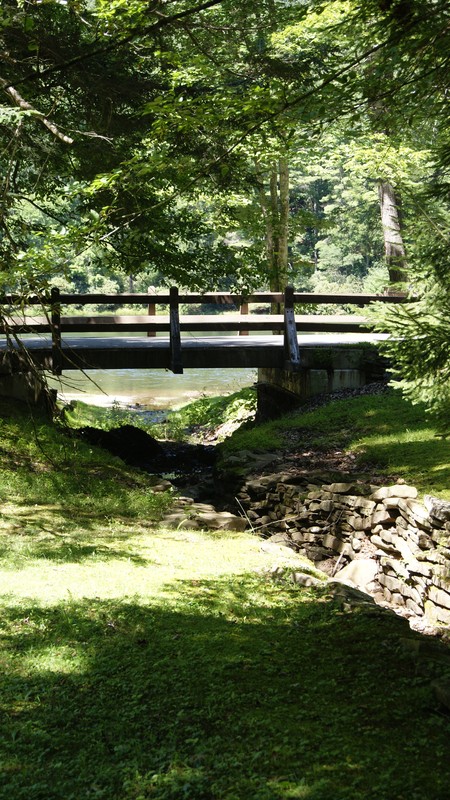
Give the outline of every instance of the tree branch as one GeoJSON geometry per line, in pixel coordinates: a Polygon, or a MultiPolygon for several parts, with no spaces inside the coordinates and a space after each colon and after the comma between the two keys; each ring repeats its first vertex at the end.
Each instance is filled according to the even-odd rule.
{"type": "Polygon", "coordinates": [[[129,43],[136,38],[149,35],[156,33],[161,29],[191,16],[200,12],[221,4],[223,0],[206,0],[206,2],[201,3],[194,7],[177,13],[170,16],[163,16],[155,23],[143,28],[139,27],[134,27],[126,37],[110,40],[108,43],[81,55],[76,56],[61,64],[51,66],[39,72],[34,72],[24,76],[16,82],[20,83],[30,82],[39,79],[55,72],[65,71],[76,64],[99,55],[103,55],[116,49],[116,48],[129,43]]]}
{"type": "Polygon", "coordinates": [[[70,137],[62,133],[56,125],[48,119],[46,118],[44,114],[33,107],[29,102],[25,100],[13,86],[9,85],[5,79],[0,78],[0,86],[10,97],[18,107],[24,111],[28,111],[32,113],[35,118],[40,122],[57,138],[66,144],[73,144],[74,140],[70,137]]]}
{"type": "Polygon", "coordinates": [[[34,207],[39,211],[50,218],[56,221],[62,225],[66,225],[67,221],[64,220],[44,208],[33,200],[27,196],[20,193],[13,192],[10,196],[19,199],[26,201],[34,207]]]}

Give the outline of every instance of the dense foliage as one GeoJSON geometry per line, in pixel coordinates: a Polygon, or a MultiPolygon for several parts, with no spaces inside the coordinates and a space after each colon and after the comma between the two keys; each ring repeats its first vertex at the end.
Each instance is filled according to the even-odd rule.
{"type": "Polygon", "coordinates": [[[389,321],[392,331],[407,336],[398,363],[415,396],[436,396],[432,385],[446,381],[446,331],[439,321],[450,300],[447,263],[449,146],[446,125],[446,85],[449,63],[449,10],[444,0],[318,0],[208,1],[202,3],[166,2],[78,0],[25,3],[20,0],[4,0],[0,16],[0,40],[4,57],[0,84],[4,103],[0,110],[1,182],[0,212],[2,288],[36,291],[55,281],[63,288],[113,290],[174,281],[192,288],[281,287],[290,281],[303,290],[383,290],[389,282],[407,284],[422,298],[414,313],[407,310],[389,321]],[[443,357],[416,359],[418,322],[434,329],[429,343],[442,342],[443,357]]]}

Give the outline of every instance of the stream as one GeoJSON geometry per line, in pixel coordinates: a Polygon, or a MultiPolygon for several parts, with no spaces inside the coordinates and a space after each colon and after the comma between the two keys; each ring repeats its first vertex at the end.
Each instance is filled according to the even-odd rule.
{"type": "MultiPolygon", "coordinates": [[[[149,422],[158,422],[164,419],[165,413],[203,396],[227,395],[256,382],[257,373],[256,369],[191,369],[180,375],[161,370],[131,370],[91,370],[85,373],[73,370],[64,372],[59,379],[49,374],[47,378],[50,386],[58,391],[58,399],[65,403],[77,400],[92,405],[107,407],[113,406],[129,410],[149,422]]],[[[152,453],[145,441],[133,441],[132,452],[118,452],[116,443],[95,440],[101,435],[105,436],[105,432],[84,428],[84,437],[120,456],[127,462],[168,479],[183,492],[202,502],[218,502],[213,476],[213,467],[215,459],[214,447],[207,445],[191,445],[174,442],[160,442],[162,451],[159,455],[152,453]]],[[[148,434],[135,430],[134,435],[144,438],[148,434]]]]}
{"type": "Polygon", "coordinates": [[[257,371],[253,369],[191,369],[180,375],[161,370],[125,369],[121,370],[91,370],[85,373],[73,370],[64,372],[59,379],[51,375],[47,375],[50,386],[58,391],[58,398],[64,402],[79,400],[89,404],[107,407],[113,405],[131,409],[159,412],[176,408],[203,396],[226,395],[253,384],[256,379],[257,371]]]}

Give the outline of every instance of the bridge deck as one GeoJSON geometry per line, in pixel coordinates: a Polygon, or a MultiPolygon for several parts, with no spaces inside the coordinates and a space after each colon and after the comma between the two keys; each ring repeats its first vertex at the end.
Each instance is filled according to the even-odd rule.
{"type": "MultiPolygon", "coordinates": [[[[140,336],[81,337],[63,335],[60,365],[63,370],[118,369],[170,369],[170,337],[151,338],[140,336]]],[[[283,367],[285,362],[283,335],[265,335],[231,336],[181,337],[182,363],[184,368],[234,368],[283,367]]],[[[363,345],[373,345],[387,337],[383,334],[359,332],[354,333],[320,334],[299,334],[298,338],[301,360],[308,363],[308,353],[319,348],[353,348],[363,345]]],[[[19,338],[26,346],[36,365],[50,371],[53,367],[52,337],[25,335],[19,338]]],[[[0,340],[0,357],[7,352],[6,340],[3,336],[0,340]]]]}

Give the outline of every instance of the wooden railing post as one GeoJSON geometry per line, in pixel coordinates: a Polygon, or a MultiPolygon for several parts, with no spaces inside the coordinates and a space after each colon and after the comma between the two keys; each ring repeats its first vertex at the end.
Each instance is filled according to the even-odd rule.
{"type": "Polygon", "coordinates": [[[60,292],[59,288],[53,287],[51,290],[51,316],[52,338],[52,372],[56,375],[61,375],[62,369],[62,352],[61,329],[61,313],[60,292]]]}
{"type": "Polygon", "coordinates": [[[296,326],[294,306],[294,288],[291,286],[286,286],[284,296],[284,348],[286,369],[294,370],[300,368],[300,356],[297,333],[296,326]]]}
{"type": "MultiPolygon", "coordinates": [[[[147,305],[149,306],[148,307],[147,312],[148,316],[155,316],[156,312],[156,305],[153,301],[147,305]]],[[[154,330],[148,330],[147,333],[147,337],[155,337],[156,335],[156,331],[154,330]]],[[[156,292],[155,291],[155,287],[152,286],[147,289],[148,294],[156,292]]]]}
{"type": "Polygon", "coordinates": [[[181,339],[179,313],[179,295],[177,287],[170,287],[170,302],[169,306],[170,310],[170,368],[173,373],[178,374],[183,374],[183,369],[181,351],[181,339]]]}
{"type": "MultiPolygon", "coordinates": [[[[248,315],[249,311],[249,304],[247,299],[248,295],[248,292],[245,292],[241,298],[240,311],[240,315],[248,315]]],[[[243,329],[239,328],[239,336],[244,336],[249,335],[248,329],[243,329]]]]}

